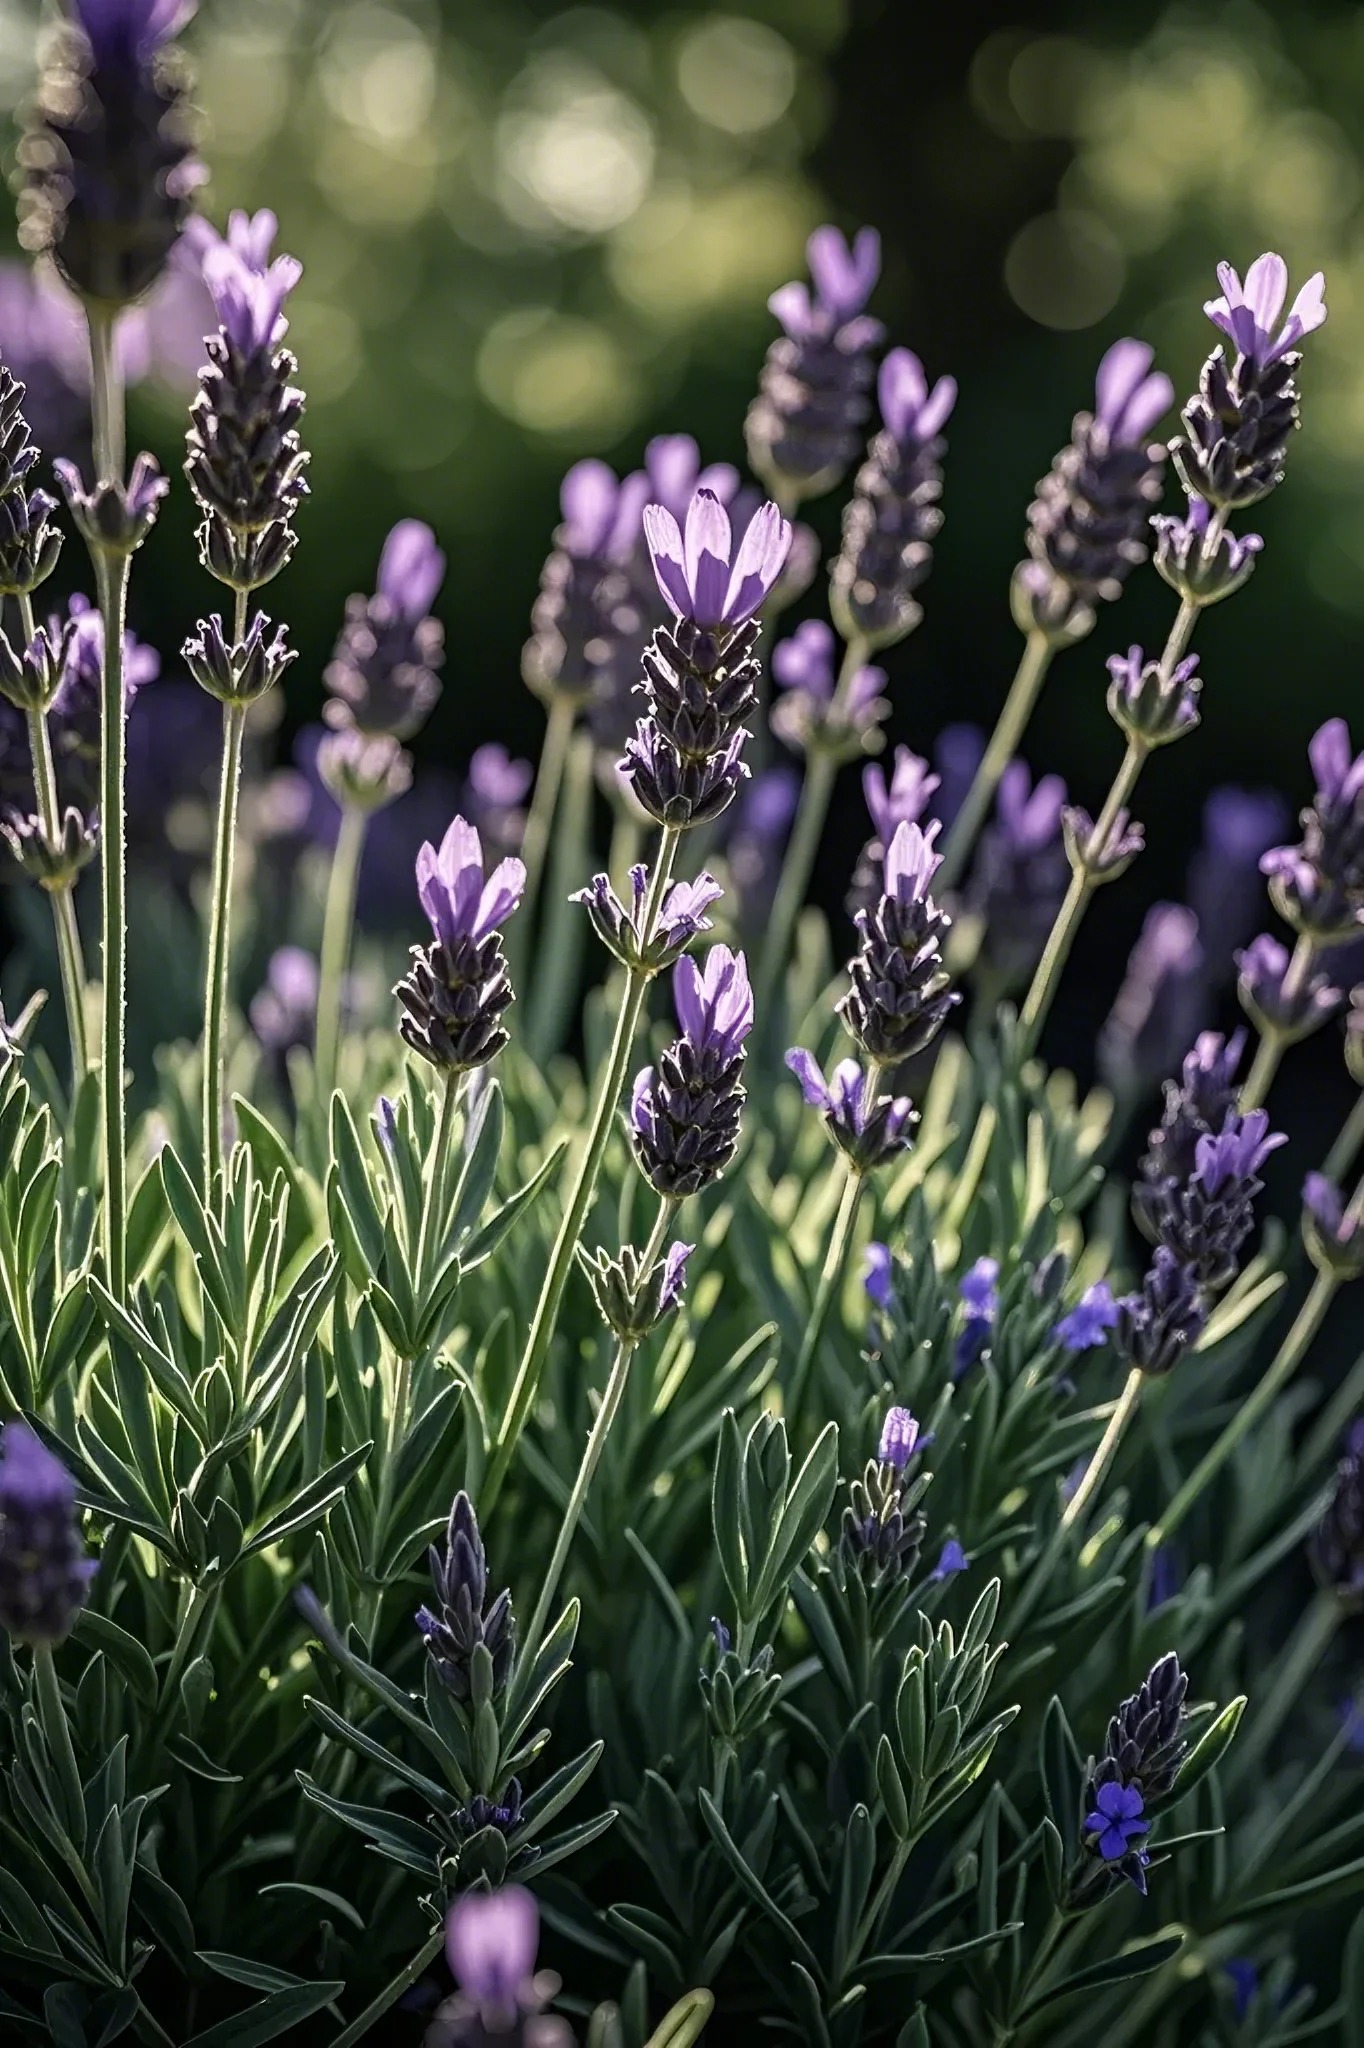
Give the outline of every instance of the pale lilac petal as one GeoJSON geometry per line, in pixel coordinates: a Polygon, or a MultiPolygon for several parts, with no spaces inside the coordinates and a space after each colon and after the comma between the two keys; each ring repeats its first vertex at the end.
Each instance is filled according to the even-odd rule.
{"type": "Polygon", "coordinates": [[[416,876],[419,899],[437,937],[447,942],[453,935],[449,894],[441,880],[436,850],[430,842],[425,842],[419,851],[416,860],[416,876]]]}
{"type": "Polygon", "coordinates": [[[729,586],[732,539],[730,520],[719,500],[710,491],[698,490],[693,496],[686,518],[684,553],[685,578],[691,594],[690,617],[701,626],[715,626],[727,618],[726,595],[729,586]]]}
{"type": "Polygon", "coordinates": [[[1308,751],[1317,786],[1327,797],[1333,797],[1344,785],[1350,770],[1352,756],[1349,728],[1345,719],[1337,717],[1328,721],[1320,727],[1309,743],[1308,751]]]}
{"type": "Polygon", "coordinates": [[[446,561],[430,527],[420,520],[406,519],[397,523],[389,534],[380,557],[376,588],[404,618],[416,623],[429,613],[444,576],[446,561]]]}
{"type": "Polygon", "coordinates": [[[659,1295],[659,1306],[667,1310],[680,1302],[685,1284],[685,1267],[696,1246],[678,1241],[671,1245],[665,1259],[659,1295]]]}
{"type": "Polygon", "coordinates": [[[791,545],[791,527],[774,503],[767,502],[754,515],[743,537],[730,578],[722,615],[729,624],[737,626],[753,615],[766,599],[779,577],[791,545]]]}
{"type": "Polygon", "coordinates": [[[676,964],[673,979],[673,989],[675,1009],[683,1031],[694,1040],[700,1040],[705,1034],[706,989],[702,977],[690,956],[684,955],[676,964]]]}
{"type": "Polygon", "coordinates": [[[825,1111],[831,1106],[831,1098],[820,1069],[812,1053],[800,1047],[787,1050],[785,1064],[798,1080],[807,1105],[825,1111]]]}
{"type": "Polygon", "coordinates": [[[1303,337],[1323,324],[1327,316],[1324,274],[1318,271],[1299,291],[1281,333],[1269,351],[1266,360],[1272,362],[1295,347],[1303,337]]]}
{"type": "Polygon", "coordinates": [[[727,463],[708,464],[696,477],[696,486],[711,491],[727,508],[739,491],[740,478],[738,470],[732,465],[727,463]]]}
{"type": "Polygon", "coordinates": [[[678,519],[684,518],[698,481],[699,451],[695,439],[687,434],[658,435],[648,443],[645,452],[645,465],[652,500],[662,505],[678,519]]]}
{"type": "Polygon", "coordinates": [[[665,508],[650,504],[643,512],[643,528],[658,585],[665,600],[678,617],[689,616],[691,600],[684,563],[683,541],[677,522],[665,508]]]}
{"type": "Polygon", "coordinates": [[[1268,338],[1277,323],[1286,297],[1288,278],[1287,265],[1278,253],[1265,252],[1251,264],[1245,279],[1244,298],[1261,333],[1268,338]]]}
{"type": "Polygon", "coordinates": [[[475,920],[470,936],[477,943],[502,924],[518,905],[525,888],[526,870],[520,858],[510,857],[500,862],[482,889],[475,920]]]}
{"type": "Polygon", "coordinates": [[[865,1079],[861,1065],[854,1059],[849,1058],[837,1063],[830,1080],[829,1091],[834,1113],[842,1113],[848,1117],[854,1130],[860,1132],[865,1125],[867,1110],[865,1079]]]}
{"type": "Polygon", "coordinates": [[[920,441],[927,442],[937,435],[954,409],[958,394],[957,381],[949,375],[938,379],[920,413],[917,424],[917,434],[920,441]]]}
{"type": "Polygon", "coordinates": [[[813,311],[808,288],[801,282],[792,282],[772,293],[768,300],[768,308],[789,336],[797,340],[809,331],[813,320],[813,311]]]}
{"type": "Polygon", "coordinates": [[[453,1902],[446,1920],[446,1955],[451,1971],[464,1992],[478,2004],[506,2011],[515,2010],[519,1994],[533,1976],[538,1944],[538,1908],[531,1894],[519,1886],[504,1886],[490,1893],[467,1892],[453,1902]]]}
{"type": "Polygon", "coordinates": [[[907,348],[897,348],[888,352],[878,372],[878,401],[882,419],[895,441],[906,441],[916,426],[917,417],[927,397],[928,387],[920,359],[907,348]]]}
{"type": "Polygon", "coordinates": [[[632,1090],[630,1120],[633,1129],[647,1135],[653,1130],[652,1093],[656,1070],[651,1066],[642,1070],[636,1077],[632,1090]]]}
{"type": "Polygon", "coordinates": [[[1155,353],[1149,345],[1137,339],[1129,337],[1118,341],[1107,350],[1100,363],[1096,378],[1096,418],[1111,430],[1115,430],[1131,396],[1146,374],[1155,353]]]}
{"type": "Polygon", "coordinates": [[[602,461],[589,457],[572,466],[563,479],[560,496],[565,546],[574,554],[593,555],[602,551],[615,519],[619,486],[614,472],[602,461]]]}

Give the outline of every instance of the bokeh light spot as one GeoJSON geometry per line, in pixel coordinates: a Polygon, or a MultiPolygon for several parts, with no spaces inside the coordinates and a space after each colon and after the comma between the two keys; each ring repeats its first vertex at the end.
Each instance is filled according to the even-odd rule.
{"type": "Polygon", "coordinates": [[[1058,330],[1084,329],[1101,319],[1115,306],[1125,281],[1126,265],[1120,245],[1105,223],[1092,213],[1068,212],[1042,214],[1026,224],[1014,238],[1004,258],[1004,280],[1012,298],[1027,315],[1041,325],[1058,330]]]}
{"type": "Polygon", "coordinates": [[[633,419],[640,397],[637,377],[629,356],[607,330],[596,323],[543,308],[526,308],[505,315],[489,328],[479,352],[476,374],[483,391],[497,408],[527,430],[549,435],[589,433],[609,436],[633,419]]]}
{"type": "Polygon", "coordinates": [[[620,224],[637,211],[649,188],[655,156],[654,128],[638,103],[609,83],[594,67],[557,55],[536,60],[515,83],[495,134],[499,197],[509,215],[525,227],[598,235],[620,224]]]}
{"type": "Polygon", "coordinates": [[[694,112],[711,125],[736,135],[758,132],[782,118],[794,95],[798,75],[793,51],[784,38],[759,22],[719,15],[692,30],[682,42],[677,59],[678,84],[683,96],[694,112]]]}

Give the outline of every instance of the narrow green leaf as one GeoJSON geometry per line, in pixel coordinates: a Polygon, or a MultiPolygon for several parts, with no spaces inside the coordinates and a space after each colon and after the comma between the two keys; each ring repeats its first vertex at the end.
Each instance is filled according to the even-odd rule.
{"type": "Polygon", "coordinates": [[[197,2034],[184,2044],[184,2048],[255,2048],[274,2040],[335,2001],[345,1991],[345,1980],[295,1986],[276,1991],[246,2011],[197,2034]]]}
{"type": "Polygon", "coordinates": [[[1179,1953],[1186,1937],[1182,1931],[1173,1935],[1161,1937],[1081,1969],[1047,1988],[1024,2007],[1019,2018],[1031,2018],[1063,1999],[1088,1991],[1105,1989],[1111,1985],[1149,1974],[1161,1968],[1179,1953]]]}
{"type": "Polygon", "coordinates": [[[1176,1779],[1172,1797],[1179,1800],[1191,1792],[1219,1763],[1234,1739],[1247,1703],[1247,1696],[1241,1695],[1233,1699],[1218,1715],[1183,1761],[1176,1779]]]}
{"type": "Polygon", "coordinates": [[[646,2044],[644,2048],[690,2048],[698,2040],[714,2009],[714,1996],[709,1990],[698,1988],[688,1993],[671,2008],[646,2044]]]}

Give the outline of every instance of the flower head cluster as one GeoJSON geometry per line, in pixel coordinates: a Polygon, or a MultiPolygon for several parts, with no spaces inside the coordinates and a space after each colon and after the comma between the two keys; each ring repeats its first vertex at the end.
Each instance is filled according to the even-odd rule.
{"type": "Polygon", "coordinates": [[[64,277],[85,299],[114,309],[146,294],[164,269],[188,217],[191,196],[204,175],[193,154],[193,127],[185,62],[172,40],[191,7],[182,0],[73,0],[71,27],[54,43],[50,62],[40,76],[28,131],[22,143],[22,238],[29,249],[51,253],[64,277]]]}
{"type": "Polygon", "coordinates": [[[1312,803],[1301,814],[1303,837],[1298,845],[1273,849],[1264,855],[1260,866],[1270,878],[1270,893],[1278,911],[1296,932],[1326,946],[1357,936],[1364,924],[1364,754],[1354,755],[1347,721],[1336,717],[1321,727],[1310,742],[1309,755],[1316,785],[1312,803]]]}
{"type": "Polygon", "coordinates": [[[840,693],[836,685],[834,656],[836,642],[832,629],[820,619],[803,621],[791,636],[777,645],[772,654],[772,675],[781,692],[771,714],[772,730],[797,752],[828,750],[840,759],[851,758],[875,742],[874,736],[890,709],[884,693],[886,678],[883,670],[869,665],[856,669],[840,693]]]}
{"type": "Polygon", "coordinates": [[[1357,1204],[1346,1205],[1341,1188],[1324,1173],[1314,1172],[1306,1176],[1302,1193],[1304,1242],[1318,1271],[1329,1274],[1342,1281],[1358,1278],[1364,1271],[1364,1232],[1357,1204]]]}
{"type": "Polygon", "coordinates": [[[880,239],[871,228],[860,229],[851,246],[834,226],[823,226],[810,235],[806,253],[814,292],[798,281],[785,286],[771,296],[769,307],[785,331],[768,349],[757,396],[749,408],[745,429],[750,465],[769,489],[788,500],[819,495],[839,482],[851,462],[869,409],[868,391],[873,375],[871,355],[883,336],[882,324],[863,312],[880,272],[880,239]]]}
{"type": "Polygon", "coordinates": [[[1173,1791],[1186,1750],[1187,1696],[1188,1682],[1173,1651],[1158,1660],[1137,1692],[1122,1703],[1109,1723],[1103,1754],[1090,1769],[1087,1798],[1090,1809],[1083,1826],[1084,1845],[1104,1865],[1104,1875],[1125,1877],[1145,1894],[1149,1856],[1142,1843],[1150,1828],[1147,1809],[1173,1791]]]}
{"type": "Polygon", "coordinates": [[[271,580],[289,561],[297,540],[291,523],[307,488],[304,472],[309,459],[297,432],[304,408],[304,394],[290,382],[298,366],[281,341],[288,325],[282,307],[301,276],[301,265],[291,256],[270,257],[278,224],[273,213],[232,214],[225,238],[201,222],[195,239],[221,326],[205,343],[208,360],[200,374],[200,390],[191,408],[186,474],[205,516],[199,531],[201,556],[210,573],[235,591],[248,592],[271,580]]]}
{"type": "Polygon", "coordinates": [[[1198,1026],[1205,1003],[1205,957],[1199,934],[1199,918],[1185,905],[1160,901],[1148,910],[1113,1007],[1100,1032],[1097,1049],[1099,1070],[1106,1085],[1117,1094],[1130,1096],[1154,1084],[1181,1056],[1198,1026]]]}
{"type": "Polygon", "coordinates": [[[755,616],[778,580],[790,546],[791,528],[773,503],[756,511],[736,547],[727,511],[712,491],[700,487],[693,496],[683,530],[664,506],[651,505],[644,512],[645,531],[659,587],[674,617],[672,626],[659,626],[645,655],[642,689],[650,709],[626,744],[622,770],[644,810],[660,823],[681,829],[706,822],[727,808],[745,772],[741,759],[759,671],[754,655],[759,629],[755,616]]]}
{"type": "Polygon", "coordinates": [[[924,1489],[923,1481],[911,1482],[906,1474],[924,1442],[917,1421],[907,1408],[892,1405],[884,1417],[876,1456],[849,1488],[849,1499],[842,1516],[838,1549],[845,1569],[859,1576],[871,1590],[892,1585],[914,1572],[926,1530],[926,1520],[916,1505],[924,1489]]]}
{"type": "Polygon", "coordinates": [[[428,1554],[435,1601],[417,1610],[416,1623],[438,1676],[458,1701],[469,1701],[472,1692],[471,1665],[475,1650],[485,1648],[492,1662],[494,1696],[504,1692],[510,1679],[515,1656],[516,1627],[509,1592],[502,1590],[489,1605],[487,1559],[476,1515],[468,1495],[462,1491],[454,1499],[442,1548],[432,1545],[428,1554]]]}
{"type": "Polygon", "coordinates": [[[1155,563],[1158,572],[1185,602],[1201,607],[1229,596],[1249,578],[1264,542],[1259,534],[1232,535],[1224,526],[1214,527],[1212,509],[1206,499],[1192,494],[1184,515],[1155,515],[1150,522],[1156,536],[1155,563]]]}
{"type": "Polygon", "coordinates": [[[1197,679],[1198,656],[1190,655],[1179,662],[1167,673],[1162,662],[1145,662],[1141,647],[1133,645],[1125,655],[1110,656],[1107,665],[1111,681],[1108,697],[1109,712],[1126,734],[1152,748],[1184,736],[1199,723],[1198,699],[1202,683],[1197,679]]]}
{"type": "Polygon", "coordinates": [[[1286,1044],[1310,1034],[1338,1011],[1344,1000],[1344,992],[1333,985],[1329,974],[1317,966],[1294,960],[1286,947],[1271,934],[1262,934],[1235,954],[1238,975],[1237,992],[1243,1008],[1260,1030],[1273,1033],[1286,1044]]]}
{"type": "Polygon", "coordinates": [[[862,777],[864,798],[875,835],[863,846],[848,894],[847,907],[854,920],[860,910],[872,910],[883,894],[885,854],[901,824],[919,824],[939,786],[940,777],[929,771],[929,764],[905,746],[896,746],[890,778],[878,761],[866,764],[862,777]]]}
{"type": "Polygon", "coordinates": [[[881,900],[856,914],[859,948],[849,967],[851,987],[838,1006],[851,1036],[868,1058],[888,1065],[923,1050],[937,1034],[959,997],[949,989],[940,949],[951,921],[936,904],[928,889],[941,859],[933,847],[936,824],[924,831],[916,824],[900,823],[885,855],[881,900]]]}
{"type": "Polygon", "coordinates": [[[1254,1200],[1263,1188],[1258,1172],[1271,1151],[1286,1142],[1284,1135],[1270,1133],[1267,1111],[1255,1110],[1244,1114],[1229,1112],[1220,1130],[1199,1135],[1195,1143],[1193,1172],[1184,1180],[1144,1181],[1133,1194],[1139,1220],[1157,1244],[1170,1251],[1190,1268],[1200,1288],[1210,1292],[1222,1290],[1236,1275],[1242,1248],[1254,1225],[1254,1200]]]}
{"type": "Polygon", "coordinates": [[[1357,1420],[1351,1428],[1343,1455],[1338,1463],[1332,1496],[1312,1538],[1311,1552],[1313,1567],[1322,1585],[1333,1590],[1348,1612],[1364,1611],[1364,1422],[1357,1420]]]}
{"type": "Polygon", "coordinates": [[[744,956],[718,944],[709,950],[702,969],[687,955],[677,961],[672,982],[681,1034],[661,1055],[657,1066],[644,1069],[636,1078],[630,1108],[635,1155],[643,1173],[657,1192],[679,1200],[708,1186],[728,1167],[737,1146],[744,1093],[742,1082],[746,1039],[753,1025],[753,999],[744,956]]]}
{"type": "Polygon", "coordinates": [[[793,1048],[786,1053],[786,1064],[798,1079],[807,1104],[821,1113],[832,1140],[860,1175],[874,1170],[910,1148],[917,1117],[909,1098],[877,1093],[874,1074],[852,1059],[839,1062],[827,1083],[811,1053],[803,1048],[793,1048]]]}
{"type": "Polygon", "coordinates": [[[499,929],[520,903],[526,872],[519,858],[505,858],[486,876],[480,835],[461,817],[454,818],[438,850],[426,841],[417,858],[418,892],[434,933],[432,944],[411,949],[411,967],[395,990],[403,1009],[399,1027],[408,1045],[437,1066],[454,1071],[485,1065],[508,1043],[501,1016],[513,999],[499,929]]]}
{"type": "Polygon", "coordinates": [[[529,688],[546,703],[561,695],[575,706],[588,705],[596,696],[616,697],[619,671],[628,669],[642,642],[642,615],[631,570],[649,483],[642,472],[620,481],[606,463],[590,458],[575,464],[565,475],[561,490],[561,517],[532,612],[532,633],[522,653],[522,674],[529,688]]]}
{"type": "Polygon", "coordinates": [[[1029,511],[1028,547],[1031,560],[1015,578],[1015,605],[1024,628],[1064,639],[1087,629],[1094,603],[1115,599],[1132,568],[1146,558],[1146,526],[1162,487],[1164,448],[1147,438],[1172,401],[1173,389],[1166,375],[1152,370],[1153,352],[1146,344],[1129,338],[1111,346],[1097,372],[1095,411],[1075,416],[1071,442],[1056,458],[1029,511]]]}
{"type": "Polygon", "coordinates": [[[952,1367],[953,1379],[959,1379],[980,1361],[989,1344],[998,1308],[999,1260],[985,1254],[975,1261],[957,1284],[961,1306],[961,1324],[953,1346],[952,1367]]]}
{"type": "Polygon", "coordinates": [[[87,1598],[98,1563],[83,1553],[73,1480],[61,1461],[47,1449],[25,1422],[10,1421],[0,1433],[0,1627],[22,1642],[53,1643],[67,1636],[87,1598]]]}
{"type": "Polygon", "coordinates": [[[443,627],[429,612],[444,577],[445,559],[429,526],[410,518],[393,527],[381,553],[374,596],[353,595],[347,602],[345,622],[324,676],[329,694],[323,712],[330,730],[318,743],[317,766],[322,782],[341,805],[369,812],[390,804],[411,785],[412,763],[401,743],[423,726],[441,691],[437,672],[443,661],[443,627]]]}
{"type": "Polygon", "coordinates": [[[1025,762],[1013,760],[1004,771],[997,789],[995,816],[982,835],[964,893],[964,909],[980,926],[979,968],[1007,988],[1028,977],[1038,961],[1068,885],[1070,870],[1062,828],[1067,792],[1061,777],[1044,774],[1034,785],[1025,762]]]}
{"type": "Polygon", "coordinates": [[[1299,396],[1295,380],[1301,357],[1297,344],[1326,319],[1323,275],[1317,272],[1300,290],[1285,320],[1282,316],[1288,285],[1287,266],[1279,255],[1266,252],[1249,267],[1244,283],[1228,262],[1217,266],[1222,295],[1206,304],[1205,311],[1236,352],[1229,363],[1224,347],[1217,347],[1204,365],[1198,390],[1181,414],[1186,434],[1171,444],[1171,453],[1189,492],[1222,510],[1251,505],[1267,495],[1282,479],[1288,440],[1299,423],[1299,396]]]}
{"type": "Polygon", "coordinates": [[[674,964],[698,935],[713,928],[708,912],[724,893],[709,872],[670,885],[649,934],[646,930],[650,876],[647,866],[638,863],[629,870],[630,904],[623,903],[605,873],[596,874],[589,885],[574,893],[571,900],[583,904],[601,941],[624,966],[658,972],[674,964]]]}
{"type": "Polygon", "coordinates": [[[908,634],[923,616],[913,594],[930,572],[933,541],[941,526],[941,460],[945,447],[941,432],[955,404],[957,386],[952,378],[940,378],[930,391],[920,360],[905,348],[888,353],[877,376],[882,429],[871,443],[843,518],[842,544],[831,573],[831,605],[844,636],[874,647],[891,644],[908,634]]]}

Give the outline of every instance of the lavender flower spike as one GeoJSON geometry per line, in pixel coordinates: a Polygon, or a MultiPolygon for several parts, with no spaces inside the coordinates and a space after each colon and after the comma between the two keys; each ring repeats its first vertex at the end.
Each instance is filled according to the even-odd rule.
{"type": "Polygon", "coordinates": [[[731,1162],[738,1142],[744,1093],[742,1082],[745,1042],[754,1020],[753,998],[744,955],[719,944],[709,950],[702,970],[688,955],[678,959],[673,978],[674,998],[683,1033],[661,1056],[658,1067],[644,1069],[635,1080],[631,1106],[631,1123],[636,1157],[642,1172],[659,1193],[679,1199],[709,1186],[731,1162]]]}
{"type": "Polygon", "coordinates": [[[506,920],[519,902],[526,878],[523,863],[513,856],[501,861],[491,876],[485,879],[481,842],[475,829],[459,816],[450,824],[438,851],[427,841],[418,853],[416,869],[419,896],[438,940],[448,946],[467,941],[478,944],[506,920]]]}
{"type": "Polygon", "coordinates": [[[815,293],[799,282],[784,286],[768,300],[785,333],[768,348],[758,395],[749,409],[745,429],[750,465],[769,487],[791,500],[817,495],[833,487],[845,473],[869,409],[866,393],[872,378],[871,353],[883,338],[881,324],[862,312],[881,268],[879,237],[869,227],[860,230],[850,248],[837,228],[825,226],[812,233],[806,251],[815,293]]]}
{"type": "Polygon", "coordinates": [[[930,392],[920,360],[906,349],[896,349],[884,359],[877,383],[884,429],[870,443],[867,460],[858,472],[855,494],[844,514],[842,545],[831,574],[830,599],[834,617],[845,637],[876,648],[894,643],[911,631],[923,615],[912,594],[930,571],[933,540],[941,526],[941,431],[956,401],[956,381],[942,377],[930,392]]]}
{"type": "Polygon", "coordinates": [[[228,341],[243,359],[254,359],[278,347],[288,327],[283,304],[301,278],[303,266],[298,259],[284,254],[271,260],[271,250],[279,225],[273,212],[264,209],[253,217],[236,210],[229,218],[226,236],[218,236],[207,221],[197,220],[192,234],[202,262],[202,274],[228,341]]]}
{"type": "Polygon", "coordinates": [[[1181,1057],[1206,1009],[1205,954],[1199,938],[1199,920],[1192,910],[1181,904],[1162,902],[1151,906],[1128,961],[1127,972],[1098,1040],[1098,1066],[1105,1085],[1121,1096],[1130,1096],[1153,1086],[1181,1057]]]}
{"type": "Polygon", "coordinates": [[[1312,804],[1302,813],[1303,839],[1298,846],[1273,849],[1263,856],[1260,867],[1270,878],[1270,893],[1276,908],[1295,931],[1325,946],[1356,936],[1364,919],[1364,753],[1355,756],[1346,721],[1338,718],[1324,723],[1308,746],[1316,786],[1312,804]]]}
{"type": "Polygon", "coordinates": [[[480,2018],[501,2030],[513,2023],[532,1979],[538,1945],[538,1909],[531,1893],[513,1884],[489,1893],[468,1892],[453,1902],[446,1918],[446,1955],[451,1970],[462,1990],[478,2008],[480,2018]]]}
{"type": "Polygon", "coordinates": [[[82,1553],[74,1482],[62,1462],[48,1450],[25,1422],[14,1420],[0,1430],[0,1627],[22,1642],[53,1643],[65,1638],[86,1601],[97,1562],[82,1553]]]}
{"type": "Polygon", "coordinates": [[[934,849],[936,822],[925,833],[917,824],[899,824],[885,857],[882,897],[872,908],[856,913],[859,947],[850,965],[851,989],[837,1006],[852,1037],[869,1058],[888,1064],[924,1049],[937,1034],[959,997],[949,989],[940,947],[951,922],[929,894],[929,885],[942,859],[934,849]]]}
{"type": "Polygon", "coordinates": [[[676,616],[704,629],[730,634],[758,611],[778,579],[790,547],[792,529],[775,504],[766,504],[753,516],[735,555],[729,516],[713,491],[700,487],[693,497],[682,532],[672,514],[659,505],[644,508],[644,530],[659,588],[676,616]]]}
{"type": "Polygon", "coordinates": [[[1332,985],[1329,974],[1311,965],[1306,972],[1291,974],[1289,950],[1270,934],[1261,934],[1235,955],[1238,972],[1238,995],[1244,1010],[1262,1033],[1272,1033],[1284,1044],[1294,1043],[1326,1023],[1344,1003],[1344,991],[1332,985]]]}
{"type": "Polygon", "coordinates": [[[835,636],[824,620],[809,619],[772,651],[772,674],[782,693],[771,712],[772,731],[796,751],[829,750],[840,760],[852,758],[877,743],[873,736],[891,708],[883,693],[887,678],[881,669],[868,665],[855,670],[836,709],[835,636]]]}
{"type": "Polygon", "coordinates": [[[1167,673],[1161,661],[1145,662],[1141,647],[1133,644],[1124,655],[1112,655],[1106,663],[1111,680],[1107,701],[1110,714],[1125,734],[1148,747],[1159,747],[1183,736],[1199,723],[1198,700],[1202,683],[1197,679],[1198,655],[1187,655],[1167,673]]]}
{"type": "Polygon", "coordinates": [[[429,614],[444,578],[445,558],[429,525],[407,518],[393,527],[380,554],[374,597],[353,596],[347,601],[345,621],[324,678],[330,694],[323,713],[329,725],[343,729],[352,726],[368,736],[388,735],[406,741],[425,723],[441,692],[438,672],[444,660],[444,628],[429,614]]]}
{"type": "Polygon", "coordinates": [[[1225,261],[1216,266],[1223,295],[1206,303],[1204,309],[1211,321],[1234,342],[1240,354],[1264,369],[1295,347],[1305,336],[1327,320],[1324,273],[1317,271],[1299,291],[1285,322],[1276,334],[1288,287],[1287,266],[1281,256],[1266,252],[1251,264],[1243,285],[1235,269],[1225,261]]]}
{"type": "Polygon", "coordinates": [[[821,1112],[832,1141],[844,1152],[856,1172],[867,1174],[909,1148],[917,1115],[908,1098],[877,1095],[871,1078],[854,1059],[840,1062],[827,1083],[811,1053],[803,1048],[793,1048],[786,1053],[786,1064],[799,1081],[807,1104],[821,1112]]]}
{"type": "Polygon", "coordinates": [[[628,909],[616,894],[607,875],[598,873],[587,887],[574,893],[570,900],[583,904],[599,937],[617,959],[630,968],[646,967],[656,973],[674,964],[694,938],[714,925],[707,912],[725,893],[707,871],[692,879],[674,883],[663,900],[651,940],[644,944],[644,916],[649,888],[649,870],[641,863],[630,868],[631,904],[628,909]]]}
{"type": "Polygon", "coordinates": [[[427,841],[417,857],[418,892],[435,934],[432,945],[412,948],[410,970],[395,989],[403,1010],[399,1027],[406,1042],[430,1062],[453,1072],[484,1065],[499,1053],[508,1039],[499,1019],[513,999],[498,928],[520,903],[526,873],[520,859],[506,858],[485,878],[481,841],[475,829],[457,816],[438,850],[427,841]]]}
{"type": "Polygon", "coordinates": [[[1307,1174],[1303,1188],[1303,1237],[1310,1255],[1319,1272],[1329,1273],[1342,1282],[1364,1274],[1364,1229],[1353,1205],[1347,1207],[1339,1187],[1322,1172],[1307,1174]]]}

